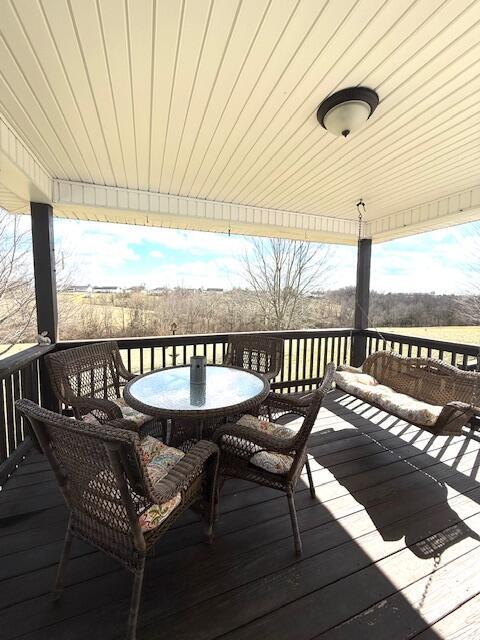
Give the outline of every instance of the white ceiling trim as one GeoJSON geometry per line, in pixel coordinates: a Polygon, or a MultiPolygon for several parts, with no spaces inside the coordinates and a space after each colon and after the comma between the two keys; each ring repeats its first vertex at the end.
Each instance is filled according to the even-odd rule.
{"type": "Polygon", "coordinates": [[[311,241],[356,244],[359,228],[355,221],[280,210],[145,191],[60,180],[53,180],[53,202],[56,216],[91,220],[165,227],[170,227],[227,233],[230,228],[231,233],[271,237],[283,237],[311,241]]]}
{"type": "MultiPolygon", "coordinates": [[[[46,202],[51,202],[53,184],[50,176],[33,154],[4,118],[0,117],[0,186],[16,195],[16,202],[22,207],[31,201],[46,202]]],[[[0,205],[6,206],[0,201],[0,205]]]]}
{"type": "Polygon", "coordinates": [[[464,223],[480,219],[480,185],[476,187],[458,192],[443,198],[427,202],[415,207],[410,208],[365,223],[365,237],[371,237],[377,242],[381,242],[411,235],[420,232],[425,232],[440,228],[464,223]]]}

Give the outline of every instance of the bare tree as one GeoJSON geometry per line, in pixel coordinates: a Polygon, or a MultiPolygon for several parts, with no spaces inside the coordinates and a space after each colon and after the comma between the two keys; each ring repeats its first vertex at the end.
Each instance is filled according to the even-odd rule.
{"type": "Polygon", "coordinates": [[[0,209],[0,356],[8,351],[28,333],[32,331],[32,323],[35,311],[35,296],[32,278],[31,251],[30,237],[27,231],[22,229],[22,225],[19,216],[0,209]]]}
{"type": "Polygon", "coordinates": [[[320,288],[324,283],[331,264],[331,253],[327,245],[280,239],[254,239],[251,244],[252,249],[243,256],[243,268],[246,281],[255,293],[256,300],[262,311],[265,321],[265,327],[275,329],[291,329],[296,314],[299,310],[300,305],[307,295],[320,288]]]}

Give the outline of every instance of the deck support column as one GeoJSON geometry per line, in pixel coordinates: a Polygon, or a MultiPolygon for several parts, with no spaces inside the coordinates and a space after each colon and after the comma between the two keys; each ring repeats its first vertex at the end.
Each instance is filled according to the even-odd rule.
{"type": "MultiPolygon", "coordinates": [[[[368,328],[370,288],[371,252],[372,239],[360,239],[358,243],[355,306],[354,327],[356,331],[362,332],[368,328]]],[[[353,336],[353,340],[351,356],[351,364],[354,366],[361,366],[366,356],[366,336],[360,333],[353,336]]]]}
{"type": "MultiPolygon", "coordinates": [[[[51,205],[41,203],[31,202],[32,245],[34,269],[34,277],[38,333],[46,332],[52,343],[56,343],[58,339],[58,315],[55,254],[54,247],[53,210],[51,205]]],[[[59,407],[50,385],[43,358],[40,361],[40,385],[42,406],[57,411],[59,407]]]]}

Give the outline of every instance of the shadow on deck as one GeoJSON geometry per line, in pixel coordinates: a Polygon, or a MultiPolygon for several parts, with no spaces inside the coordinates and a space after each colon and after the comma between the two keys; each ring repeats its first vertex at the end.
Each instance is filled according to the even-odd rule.
{"type": "MultiPolygon", "coordinates": [[[[276,640],[385,638],[402,640],[415,637],[425,640],[453,637],[463,629],[462,639],[480,637],[480,583],[477,576],[480,559],[480,470],[480,442],[462,437],[434,437],[344,394],[333,391],[322,410],[310,443],[311,464],[318,496],[312,500],[304,482],[298,488],[296,501],[305,554],[299,561],[295,559],[285,496],[241,481],[225,485],[214,545],[203,544],[202,527],[194,513],[186,513],[157,545],[156,556],[148,561],[138,631],[139,639],[207,640],[222,637],[232,640],[259,638],[276,640]]],[[[52,475],[42,456],[33,453],[8,483],[0,498],[0,618],[3,639],[18,638],[72,640],[87,638],[107,640],[123,636],[129,603],[131,576],[103,554],[77,541],[67,568],[65,597],[55,604],[50,595],[68,516],[52,475]]]]}

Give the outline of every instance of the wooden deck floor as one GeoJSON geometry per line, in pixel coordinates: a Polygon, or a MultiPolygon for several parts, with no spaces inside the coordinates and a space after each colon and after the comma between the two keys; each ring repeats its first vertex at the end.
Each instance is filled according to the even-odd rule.
{"type": "MultiPolygon", "coordinates": [[[[295,560],[286,500],[281,494],[241,482],[225,486],[215,542],[210,548],[203,543],[202,527],[192,512],[185,515],[158,545],[156,556],[148,562],[138,632],[139,639],[208,640],[221,637],[230,640],[376,639],[476,639],[480,637],[480,457],[480,442],[475,439],[434,437],[343,394],[333,392],[321,413],[309,447],[318,499],[312,500],[304,483],[298,488],[297,505],[304,546],[303,559],[295,560]]],[[[75,541],[63,600],[53,604],[50,594],[66,524],[66,510],[49,468],[39,454],[31,454],[0,494],[0,637],[59,640],[123,638],[132,577],[103,554],[75,541]]]]}

